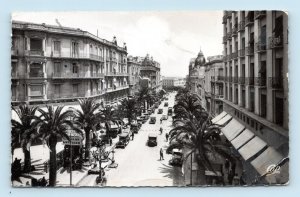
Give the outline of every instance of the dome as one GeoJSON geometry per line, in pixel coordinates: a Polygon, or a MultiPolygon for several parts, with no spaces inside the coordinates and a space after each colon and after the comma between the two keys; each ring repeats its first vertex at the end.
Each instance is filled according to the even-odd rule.
{"type": "Polygon", "coordinates": [[[201,52],[201,48],[196,59],[195,64],[197,66],[203,66],[201,65],[205,64],[205,58],[202,51],[201,52]]]}

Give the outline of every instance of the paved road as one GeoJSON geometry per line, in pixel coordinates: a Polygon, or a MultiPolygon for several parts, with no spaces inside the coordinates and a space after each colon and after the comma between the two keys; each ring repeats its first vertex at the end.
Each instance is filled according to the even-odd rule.
{"type": "MultiPolygon", "coordinates": [[[[178,186],[183,185],[183,180],[181,168],[168,165],[168,162],[171,156],[164,153],[164,160],[160,161],[159,158],[159,151],[161,147],[165,150],[167,147],[167,143],[165,137],[165,133],[171,129],[171,117],[163,122],[161,126],[159,119],[161,118],[162,114],[157,114],[157,109],[154,114],[157,118],[156,124],[149,124],[149,121],[142,125],[138,135],[136,134],[133,141],[131,141],[125,149],[116,149],[115,159],[118,164],[118,168],[114,169],[106,169],[107,182],[105,186],[114,186],[118,187],[125,186],[178,186]],[[158,134],[158,146],[154,147],[148,147],[146,144],[148,138],[148,134],[154,132],[158,134]],[[159,129],[162,125],[164,131],[162,135],[159,134],[159,129]]],[[[80,182],[78,186],[95,186],[96,175],[89,175],[80,182]]],[[[174,106],[174,98],[175,94],[169,94],[169,106],[174,106]]],[[[163,114],[167,114],[167,107],[163,107],[164,101],[159,107],[165,109],[163,114]]]]}

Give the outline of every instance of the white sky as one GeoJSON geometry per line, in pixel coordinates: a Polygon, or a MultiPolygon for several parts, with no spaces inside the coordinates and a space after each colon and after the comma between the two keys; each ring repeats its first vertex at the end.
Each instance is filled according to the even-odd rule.
{"type": "Polygon", "coordinates": [[[166,76],[172,76],[185,77],[188,73],[188,67],[190,59],[196,56],[201,48],[205,56],[221,55],[223,50],[222,43],[223,30],[222,23],[222,11],[169,11],[157,12],[153,11],[145,12],[115,12],[117,11],[105,12],[16,12],[12,14],[12,19],[16,20],[57,25],[54,19],[58,19],[62,26],[78,28],[89,32],[96,35],[98,30],[98,36],[108,40],[112,40],[114,34],[117,38],[118,44],[122,46],[124,41],[127,43],[128,55],[139,56],[144,56],[148,53],[161,64],[161,75],[166,76]]]}

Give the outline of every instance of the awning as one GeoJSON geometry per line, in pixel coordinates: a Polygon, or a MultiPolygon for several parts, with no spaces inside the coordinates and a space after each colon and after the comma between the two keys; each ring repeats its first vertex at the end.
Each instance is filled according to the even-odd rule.
{"type": "Polygon", "coordinates": [[[263,175],[267,173],[269,167],[273,165],[274,165],[274,168],[284,157],[280,154],[273,148],[272,147],[268,147],[267,149],[254,160],[251,163],[256,170],[257,170],[260,175],[263,175]]]}
{"type": "Polygon", "coordinates": [[[214,123],[218,121],[224,117],[224,116],[228,114],[224,111],[218,115],[211,120],[213,124],[214,123]]]}
{"type": "Polygon", "coordinates": [[[245,127],[241,124],[235,119],[232,119],[225,127],[221,129],[221,130],[226,137],[229,141],[233,140],[238,134],[240,134],[245,127]]]}
{"type": "Polygon", "coordinates": [[[243,132],[231,141],[232,145],[236,148],[234,149],[238,149],[242,146],[248,141],[252,138],[254,137],[254,135],[250,130],[246,129],[243,132]]]}
{"type": "Polygon", "coordinates": [[[263,148],[267,146],[266,142],[263,141],[263,140],[256,136],[246,144],[239,149],[238,151],[246,161],[263,149],[263,148]]]}
{"type": "Polygon", "coordinates": [[[228,114],[227,115],[223,117],[223,118],[218,121],[215,122],[215,124],[222,125],[226,123],[232,119],[232,116],[228,114]]]}

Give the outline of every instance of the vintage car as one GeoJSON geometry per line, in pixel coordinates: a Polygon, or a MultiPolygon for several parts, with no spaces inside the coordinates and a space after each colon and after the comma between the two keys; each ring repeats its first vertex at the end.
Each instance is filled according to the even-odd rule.
{"type": "Polygon", "coordinates": [[[164,105],[164,107],[168,107],[168,102],[165,102],[164,105]]]}
{"type": "Polygon", "coordinates": [[[109,130],[109,136],[113,138],[116,138],[117,137],[120,132],[121,134],[121,127],[119,126],[120,125],[112,121],[111,120],[108,124],[109,130]]]}
{"type": "Polygon", "coordinates": [[[156,102],[154,105],[155,108],[158,108],[159,106],[159,102],[156,102]]]}
{"type": "Polygon", "coordinates": [[[161,108],[159,108],[157,113],[160,114],[162,114],[163,113],[163,109],[161,108]]]}
{"type": "Polygon", "coordinates": [[[172,154],[172,158],[169,160],[169,164],[173,166],[177,166],[181,167],[183,163],[183,155],[181,150],[179,149],[173,149],[172,154]]]}
{"type": "Polygon", "coordinates": [[[149,124],[155,124],[156,122],[156,117],[155,116],[151,116],[150,119],[149,124]]]}
{"type": "Polygon", "coordinates": [[[161,120],[167,120],[168,118],[168,116],[164,114],[163,116],[162,114],[161,120]]]}
{"type": "Polygon", "coordinates": [[[173,114],[173,110],[172,107],[169,107],[168,110],[168,115],[172,116],[171,115],[173,114]]]}
{"type": "Polygon", "coordinates": [[[131,130],[135,133],[139,133],[138,132],[140,128],[140,123],[139,125],[138,120],[132,120],[130,126],[131,130]]]}
{"type": "Polygon", "coordinates": [[[144,113],[145,118],[146,122],[150,117],[150,114],[148,113],[144,113]]]}
{"type": "Polygon", "coordinates": [[[150,133],[148,136],[147,146],[148,145],[150,147],[158,146],[157,145],[157,134],[155,133],[150,133]]]}
{"type": "Polygon", "coordinates": [[[123,132],[123,133],[119,135],[119,140],[116,144],[116,148],[125,148],[129,142],[130,140],[130,132],[123,132]]]}

